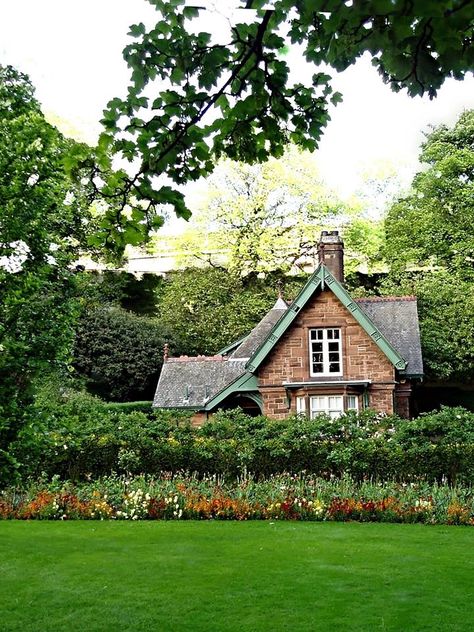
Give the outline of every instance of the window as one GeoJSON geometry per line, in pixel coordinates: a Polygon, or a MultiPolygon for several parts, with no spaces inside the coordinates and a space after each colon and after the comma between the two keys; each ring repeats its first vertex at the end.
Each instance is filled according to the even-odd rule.
{"type": "Polygon", "coordinates": [[[296,398],[296,410],[298,415],[306,415],[306,399],[304,396],[300,396],[296,398]]]}
{"type": "Polygon", "coordinates": [[[349,410],[358,411],[358,397],[355,395],[349,395],[347,396],[346,405],[346,410],[349,411],[349,410]]]}
{"type": "Polygon", "coordinates": [[[344,412],[343,403],[343,395],[330,395],[328,396],[311,396],[310,398],[311,418],[313,419],[317,415],[322,413],[327,414],[332,418],[337,418],[344,412]]]}
{"type": "Polygon", "coordinates": [[[341,329],[331,329],[322,328],[320,329],[312,329],[309,331],[310,349],[310,372],[311,376],[337,375],[342,375],[341,333],[341,329]]]}

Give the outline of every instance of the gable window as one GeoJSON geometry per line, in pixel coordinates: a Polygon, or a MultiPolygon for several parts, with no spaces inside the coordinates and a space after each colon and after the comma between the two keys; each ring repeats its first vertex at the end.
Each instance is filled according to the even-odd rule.
{"type": "Polygon", "coordinates": [[[311,419],[313,419],[319,414],[327,414],[332,418],[336,418],[342,415],[344,411],[343,402],[343,395],[330,395],[328,396],[310,396],[310,405],[311,419]]]}
{"type": "Polygon", "coordinates": [[[338,376],[342,375],[341,329],[331,328],[309,329],[310,361],[310,376],[325,376],[329,375],[338,376]]]}

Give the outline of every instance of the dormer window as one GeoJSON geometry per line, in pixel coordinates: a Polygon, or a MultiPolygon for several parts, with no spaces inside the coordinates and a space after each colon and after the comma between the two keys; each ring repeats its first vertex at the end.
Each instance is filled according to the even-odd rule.
{"type": "Polygon", "coordinates": [[[341,330],[332,328],[309,329],[310,374],[315,377],[324,376],[342,376],[342,370],[341,330]]]}

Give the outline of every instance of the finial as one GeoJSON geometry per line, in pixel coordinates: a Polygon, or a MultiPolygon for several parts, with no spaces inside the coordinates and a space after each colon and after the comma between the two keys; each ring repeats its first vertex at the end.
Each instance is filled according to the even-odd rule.
{"type": "Polygon", "coordinates": [[[165,362],[168,360],[169,356],[169,347],[168,343],[165,343],[163,351],[163,361],[165,362]]]}
{"type": "Polygon", "coordinates": [[[280,278],[277,282],[277,286],[278,296],[279,299],[283,299],[283,283],[281,279],[280,278]]]}

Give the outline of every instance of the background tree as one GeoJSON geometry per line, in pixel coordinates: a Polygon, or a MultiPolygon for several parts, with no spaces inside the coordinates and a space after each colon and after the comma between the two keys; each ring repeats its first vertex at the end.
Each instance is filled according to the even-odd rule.
{"type": "Polygon", "coordinates": [[[177,246],[196,260],[207,262],[212,265],[222,265],[237,275],[279,270],[287,272],[295,268],[302,268],[315,261],[317,240],[321,229],[336,226],[343,222],[346,206],[322,181],[311,155],[290,147],[280,159],[271,159],[263,164],[248,165],[229,161],[222,162],[209,180],[207,190],[199,209],[194,215],[190,227],[178,241],[177,246]]]}
{"type": "Polygon", "coordinates": [[[472,326],[472,316],[474,312],[474,294],[472,290],[474,251],[474,110],[464,112],[452,128],[441,126],[430,133],[422,147],[421,160],[428,167],[415,176],[410,193],[396,202],[390,209],[385,222],[386,234],[384,254],[391,271],[382,291],[414,293],[418,296],[423,353],[428,377],[436,380],[474,382],[474,330],[472,326]]]}
{"type": "Polygon", "coordinates": [[[385,222],[386,232],[385,254],[394,270],[403,271],[408,267],[431,266],[444,269],[466,279],[474,279],[474,109],[463,113],[453,127],[441,126],[431,131],[422,147],[420,161],[428,167],[414,178],[411,191],[391,207],[385,222]]]}
{"type": "Polygon", "coordinates": [[[342,97],[331,90],[331,76],[317,67],[323,63],[339,72],[368,52],[383,78],[395,90],[406,88],[411,96],[427,93],[433,98],[446,77],[462,78],[474,65],[474,8],[472,2],[464,0],[368,0],[364,2],[275,0],[269,7],[267,0],[236,0],[235,8],[247,9],[226,32],[214,37],[192,21],[204,14],[199,8],[185,5],[185,0],[150,0],[158,12],[156,25],[149,30],[141,23],[131,27],[130,35],[135,39],[123,52],[132,73],[127,98],[113,98],[104,114],[105,131],[99,142],[99,151],[110,151],[140,165],[131,175],[122,171],[103,186],[101,192],[106,200],[122,197],[134,208],[137,231],[144,233],[153,213],[162,204],[171,205],[179,216],[189,217],[179,185],[210,174],[219,155],[247,163],[266,161],[270,156],[280,156],[290,140],[301,148],[314,150],[328,119],[328,101],[335,103],[342,97]],[[302,61],[315,71],[306,84],[291,82],[288,64],[282,52],[285,46],[301,45],[302,61]],[[147,207],[140,206],[139,200],[147,200],[147,207]],[[167,181],[156,178],[166,174],[167,181]]]}
{"type": "Polygon", "coordinates": [[[278,274],[268,275],[263,280],[251,275],[244,279],[230,274],[225,269],[206,268],[204,269],[189,269],[171,274],[161,288],[158,298],[158,315],[160,323],[169,331],[172,342],[172,351],[177,354],[212,354],[250,332],[255,325],[274,304],[278,294],[278,287],[282,288],[285,298],[293,299],[305,281],[300,278],[289,278],[278,274]]]}

